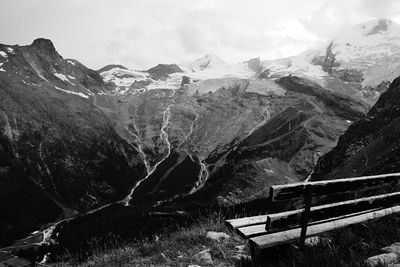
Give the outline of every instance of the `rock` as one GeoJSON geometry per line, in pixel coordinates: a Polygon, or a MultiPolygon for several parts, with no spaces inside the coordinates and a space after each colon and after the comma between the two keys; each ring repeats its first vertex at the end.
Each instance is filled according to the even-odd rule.
{"type": "Polygon", "coordinates": [[[391,245],[380,249],[382,252],[389,253],[395,253],[400,254],[400,243],[395,243],[391,245]]]}
{"type": "Polygon", "coordinates": [[[227,234],[222,232],[209,231],[208,233],[207,231],[206,237],[210,239],[215,240],[219,242],[223,241],[224,240],[228,239],[231,237],[227,234]]]}
{"type": "Polygon", "coordinates": [[[265,70],[261,72],[258,76],[259,79],[265,79],[269,78],[269,77],[271,73],[269,69],[265,69],[265,70]]]}
{"type": "Polygon", "coordinates": [[[147,70],[147,71],[151,76],[154,79],[158,80],[162,79],[166,79],[168,76],[170,74],[179,72],[179,73],[183,72],[178,65],[174,64],[158,64],[158,65],[147,70]]]}
{"type": "Polygon", "coordinates": [[[387,267],[400,267],[400,263],[395,263],[397,264],[388,264],[387,267]]]}
{"type": "Polygon", "coordinates": [[[181,83],[181,87],[183,87],[187,84],[190,84],[192,82],[191,78],[187,76],[183,76],[182,79],[181,83]]]}
{"type": "Polygon", "coordinates": [[[144,88],[150,84],[151,82],[148,80],[144,80],[142,81],[135,81],[130,87],[130,89],[140,89],[144,88]]]}
{"type": "Polygon", "coordinates": [[[235,266],[242,266],[241,263],[244,262],[251,262],[251,257],[249,255],[241,254],[237,254],[232,256],[231,255],[231,259],[234,263],[235,261],[235,266]]]}
{"type": "Polygon", "coordinates": [[[318,236],[315,236],[307,238],[305,240],[305,245],[308,246],[314,246],[318,245],[321,241],[321,238],[318,236]]]}
{"type": "Polygon", "coordinates": [[[213,262],[212,257],[210,251],[210,249],[206,249],[206,250],[201,251],[194,255],[193,258],[195,260],[205,264],[213,265],[213,262]]]}
{"type": "Polygon", "coordinates": [[[371,257],[366,260],[366,262],[367,266],[372,267],[378,266],[391,264],[396,263],[400,260],[400,256],[398,254],[394,253],[384,253],[386,254],[382,254],[371,257]]]}
{"type": "Polygon", "coordinates": [[[246,251],[246,246],[244,245],[237,245],[239,246],[235,246],[235,248],[236,252],[240,254],[244,254],[246,251]]]}

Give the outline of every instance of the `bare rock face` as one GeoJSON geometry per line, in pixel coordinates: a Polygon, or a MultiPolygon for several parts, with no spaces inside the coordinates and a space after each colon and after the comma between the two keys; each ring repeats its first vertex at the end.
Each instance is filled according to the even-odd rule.
{"type": "Polygon", "coordinates": [[[168,75],[172,73],[183,72],[178,65],[174,64],[158,64],[158,65],[154,67],[147,70],[147,71],[151,76],[153,79],[157,80],[161,79],[165,79],[169,76],[168,75]]]}
{"type": "Polygon", "coordinates": [[[248,65],[249,69],[253,70],[254,71],[256,75],[260,73],[262,70],[261,62],[260,58],[255,58],[251,59],[246,62],[248,65]]]}

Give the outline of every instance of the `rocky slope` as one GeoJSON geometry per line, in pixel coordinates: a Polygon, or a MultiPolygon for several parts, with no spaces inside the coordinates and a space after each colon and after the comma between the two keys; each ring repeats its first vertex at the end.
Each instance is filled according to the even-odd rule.
{"type": "Polygon", "coordinates": [[[340,138],[336,147],[320,159],[312,176],[312,180],[329,179],[388,173],[400,171],[400,141],[399,137],[400,129],[400,78],[396,78],[390,85],[388,90],[382,94],[377,102],[368,113],[366,118],[359,120],[352,124],[346,132],[340,138]]]}
{"type": "MultiPolygon", "coordinates": [[[[264,120],[245,135],[238,138],[223,147],[218,147],[211,152],[205,161],[209,170],[209,178],[201,189],[193,195],[186,198],[183,202],[190,200],[197,204],[215,202],[221,205],[227,205],[264,196],[270,185],[287,183],[306,179],[313,169],[318,158],[336,144],[337,139],[352,121],[363,118],[367,109],[367,105],[348,96],[328,91],[314,82],[293,76],[278,79],[277,83],[285,91],[284,95],[270,97],[266,100],[268,108],[264,110],[264,120]]],[[[250,102],[252,98],[261,98],[250,94],[245,96],[250,102]]],[[[256,105],[253,101],[252,106],[256,105]]]]}
{"type": "Polygon", "coordinates": [[[50,41],[45,39],[37,39],[29,46],[12,46],[0,45],[0,59],[2,71],[0,71],[0,183],[0,244],[4,244],[21,235],[38,228],[42,224],[83,211],[123,198],[129,191],[134,182],[144,176],[145,169],[136,147],[128,143],[118,135],[102,111],[91,104],[90,98],[95,94],[103,94],[109,90],[98,73],[85,67],[75,60],[65,60],[59,55],[50,41]]]}

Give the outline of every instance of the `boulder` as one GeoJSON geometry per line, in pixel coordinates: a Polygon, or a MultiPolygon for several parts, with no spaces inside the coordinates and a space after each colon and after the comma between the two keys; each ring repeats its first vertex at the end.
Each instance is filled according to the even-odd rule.
{"type": "Polygon", "coordinates": [[[229,239],[230,237],[229,235],[223,232],[221,232],[209,231],[208,233],[207,231],[206,237],[213,240],[220,242],[224,240],[229,239]]]}
{"type": "Polygon", "coordinates": [[[246,252],[246,246],[244,245],[237,245],[239,246],[235,246],[235,252],[239,253],[240,254],[245,254],[246,252]]]}
{"type": "Polygon", "coordinates": [[[385,266],[389,264],[399,263],[397,262],[400,260],[400,256],[398,254],[394,253],[384,253],[386,254],[382,254],[371,257],[366,260],[366,262],[367,266],[371,267],[380,266],[384,265],[385,266]]]}
{"type": "Polygon", "coordinates": [[[321,238],[318,236],[315,236],[307,238],[305,240],[305,245],[308,246],[314,246],[318,245],[321,241],[321,238]]]}
{"type": "Polygon", "coordinates": [[[213,262],[211,254],[210,249],[206,249],[206,250],[201,251],[194,255],[193,258],[193,259],[202,263],[205,264],[213,265],[213,262]]]}

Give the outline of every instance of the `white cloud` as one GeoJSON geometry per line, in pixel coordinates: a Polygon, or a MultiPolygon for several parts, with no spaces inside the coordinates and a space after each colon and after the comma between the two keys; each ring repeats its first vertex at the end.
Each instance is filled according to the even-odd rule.
{"type": "Polygon", "coordinates": [[[208,53],[213,53],[228,61],[241,61],[252,57],[273,58],[294,55],[329,39],[341,28],[376,17],[388,17],[400,22],[400,1],[396,0],[379,1],[375,0],[282,0],[278,1],[272,0],[168,0],[118,0],[114,1],[100,0],[75,0],[65,1],[43,0],[0,0],[0,25],[8,25],[0,28],[1,42],[11,44],[28,44],[38,37],[44,37],[52,39],[60,53],[65,57],[75,58],[92,68],[97,68],[110,63],[119,63],[134,68],[147,68],[159,63],[168,63],[194,59],[208,53]]]}

